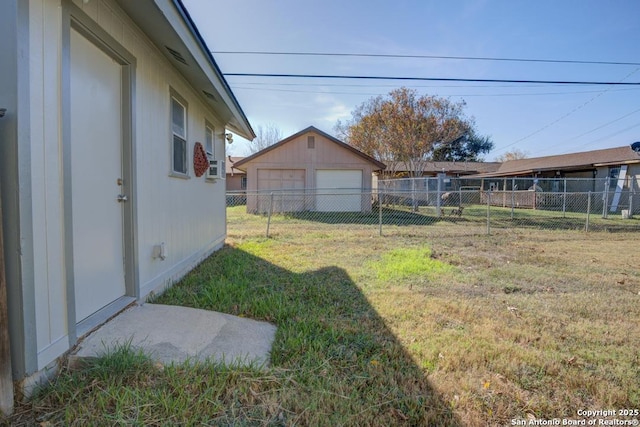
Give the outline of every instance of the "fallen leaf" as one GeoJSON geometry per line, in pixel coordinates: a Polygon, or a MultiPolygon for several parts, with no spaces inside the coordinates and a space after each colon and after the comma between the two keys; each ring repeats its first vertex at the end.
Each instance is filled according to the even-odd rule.
{"type": "Polygon", "coordinates": [[[395,408],[392,408],[392,413],[397,417],[403,420],[403,421],[407,421],[408,419],[408,418],[404,413],[399,410],[395,408]]]}
{"type": "Polygon", "coordinates": [[[519,319],[520,315],[517,308],[516,307],[508,306],[507,309],[513,314],[517,317],[518,317],[519,319]]]}

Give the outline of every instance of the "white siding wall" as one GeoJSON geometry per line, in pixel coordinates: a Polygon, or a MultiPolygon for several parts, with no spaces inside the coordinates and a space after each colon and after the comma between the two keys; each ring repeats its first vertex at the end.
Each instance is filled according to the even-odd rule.
{"type": "MultiPolygon", "coordinates": [[[[191,87],[119,8],[109,0],[92,0],[86,4],[80,0],[73,1],[136,58],[135,93],[135,170],[137,205],[137,234],[136,247],[139,281],[142,296],[180,275],[222,243],[226,235],[224,181],[211,182],[194,176],[192,161],[194,143],[205,139],[204,131],[205,119],[216,127],[216,153],[224,153],[224,126],[191,87]],[[169,114],[169,96],[170,86],[188,102],[188,131],[187,138],[190,180],[170,177],[171,157],[169,114]],[[168,256],[164,261],[152,258],[153,245],[165,242],[168,256]]],[[[61,0],[30,0],[30,24],[31,137],[33,194],[35,265],[38,363],[40,370],[68,348],[66,309],[66,284],[63,254],[63,181],[61,110],[62,97],[61,90],[61,0]]]]}
{"type": "Polygon", "coordinates": [[[30,95],[31,155],[34,251],[34,270],[37,343],[39,370],[68,348],[67,328],[66,287],[63,252],[62,169],[62,150],[60,113],[61,99],[60,67],[61,9],[54,1],[31,0],[29,5],[30,21],[30,95]]]}

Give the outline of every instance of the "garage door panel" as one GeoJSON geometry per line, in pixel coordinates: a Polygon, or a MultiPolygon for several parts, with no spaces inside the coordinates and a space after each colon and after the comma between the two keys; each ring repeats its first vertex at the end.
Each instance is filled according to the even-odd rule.
{"type": "Polygon", "coordinates": [[[258,211],[262,213],[268,212],[270,208],[272,212],[296,212],[305,210],[305,169],[257,169],[258,185],[258,190],[264,194],[258,196],[258,211]]]}
{"type": "Polygon", "coordinates": [[[316,210],[323,212],[358,212],[362,210],[362,170],[316,170],[316,177],[317,196],[316,201],[316,210]]]}

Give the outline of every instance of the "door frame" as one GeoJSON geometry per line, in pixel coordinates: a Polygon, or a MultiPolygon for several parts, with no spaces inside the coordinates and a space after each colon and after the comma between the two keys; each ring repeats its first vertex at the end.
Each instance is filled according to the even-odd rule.
{"type": "Polygon", "coordinates": [[[66,286],[67,298],[67,323],[70,346],[74,346],[79,338],[117,313],[136,300],[139,295],[139,273],[135,245],[137,233],[136,215],[135,150],[134,126],[135,120],[135,74],[136,58],[86,14],[69,0],[64,0],[62,12],[62,79],[61,86],[63,185],[63,206],[64,218],[63,226],[66,286]],[[71,101],[70,97],[71,53],[70,34],[72,28],[121,65],[122,73],[122,115],[121,120],[122,132],[122,192],[128,196],[128,201],[123,204],[123,234],[122,238],[124,257],[125,285],[125,296],[117,299],[79,323],[76,322],[73,246],[73,237],[71,155],[71,101]]]}

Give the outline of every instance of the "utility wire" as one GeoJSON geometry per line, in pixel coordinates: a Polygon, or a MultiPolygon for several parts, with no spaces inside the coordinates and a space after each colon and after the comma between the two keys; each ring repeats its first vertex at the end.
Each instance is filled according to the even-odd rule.
{"type": "Polygon", "coordinates": [[[609,125],[619,121],[630,116],[639,112],[640,112],[640,108],[639,108],[618,118],[601,125],[583,133],[579,135],[568,140],[569,141],[579,138],[580,138],[588,134],[592,133],[609,125]]]}
{"type": "Polygon", "coordinates": [[[342,57],[360,57],[383,58],[402,58],[425,59],[467,60],[490,61],[516,62],[545,63],[576,64],[601,65],[627,65],[640,66],[639,62],[603,61],[569,60],[543,59],[513,58],[487,57],[451,56],[423,55],[382,54],[348,53],[310,52],[294,52],[272,51],[213,51],[210,53],[217,54],[254,55],[302,56],[319,56],[342,57]]]}
{"type": "Polygon", "coordinates": [[[601,85],[624,86],[640,86],[640,82],[613,82],[591,81],[567,81],[545,80],[496,79],[451,78],[421,77],[383,76],[324,75],[302,74],[253,73],[224,73],[224,77],[262,77],[285,78],[303,78],[326,79],[347,79],[370,80],[390,80],[413,81],[435,81],[458,82],[504,83],[556,84],[579,85],[601,85]]]}
{"type": "MultiPolygon", "coordinates": [[[[511,143],[497,149],[494,151],[501,151],[509,147],[519,143],[533,136],[538,134],[581,109],[609,91],[611,90],[611,85],[602,91],[595,95],[593,97],[557,119],[543,126],[537,130],[511,143]]],[[[623,84],[623,81],[635,73],[640,70],[640,67],[639,67],[629,73],[617,82],[617,84],[623,84]]]]}
{"type": "MultiPolygon", "coordinates": [[[[598,138],[587,143],[582,144],[578,147],[582,148],[590,146],[601,141],[606,140],[635,128],[640,127],[640,123],[635,123],[635,124],[609,134],[598,138]]],[[[554,148],[550,148],[543,150],[534,154],[538,154],[548,152],[554,148]]],[[[564,150],[564,153],[558,153],[563,154],[572,151],[570,150],[564,150]]]]}
{"type": "MultiPolygon", "coordinates": [[[[397,88],[397,84],[354,84],[332,83],[323,83],[319,84],[313,83],[293,83],[289,82],[285,83],[259,82],[244,82],[243,85],[268,86],[302,86],[307,87],[311,86],[334,87],[374,88],[386,87],[397,88]]],[[[476,85],[469,85],[465,84],[455,85],[449,85],[434,84],[430,85],[411,85],[412,88],[507,88],[520,87],[539,88],[543,86],[539,84],[532,84],[528,85],[522,84],[518,85],[508,84],[500,85],[496,84],[476,85]]],[[[623,91],[628,89],[619,89],[623,91]]],[[[556,85],[548,85],[551,87],[556,85]]]]}
{"type": "MultiPolygon", "coordinates": [[[[622,120],[639,112],[640,112],[640,108],[639,108],[613,120],[607,122],[589,130],[581,134],[574,137],[568,139],[558,144],[564,146],[565,143],[572,141],[576,139],[581,138],[598,130],[602,129],[610,125],[622,120]]],[[[591,145],[604,139],[606,139],[636,127],[640,125],[639,123],[605,136],[597,139],[588,143],[582,143],[579,145],[573,145],[568,148],[575,147],[583,147],[591,145]]],[[[534,153],[534,154],[538,154],[548,152],[554,148],[548,148],[534,153]]]]}
{"type": "MultiPolygon", "coordinates": [[[[264,91],[273,92],[303,93],[320,94],[352,95],[355,96],[377,96],[382,93],[348,92],[309,90],[288,89],[278,88],[250,87],[242,85],[232,85],[234,90],[264,91]]],[[[579,91],[557,92],[516,93],[504,93],[482,94],[448,94],[442,96],[453,97],[498,97],[521,96],[536,96],[559,95],[591,93],[600,93],[603,91],[594,90],[590,91],[579,91]]],[[[623,89],[618,91],[640,90],[640,88],[635,89],[623,89]]],[[[359,86],[365,88],[373,88],[368,86],[359,86]]]]}

